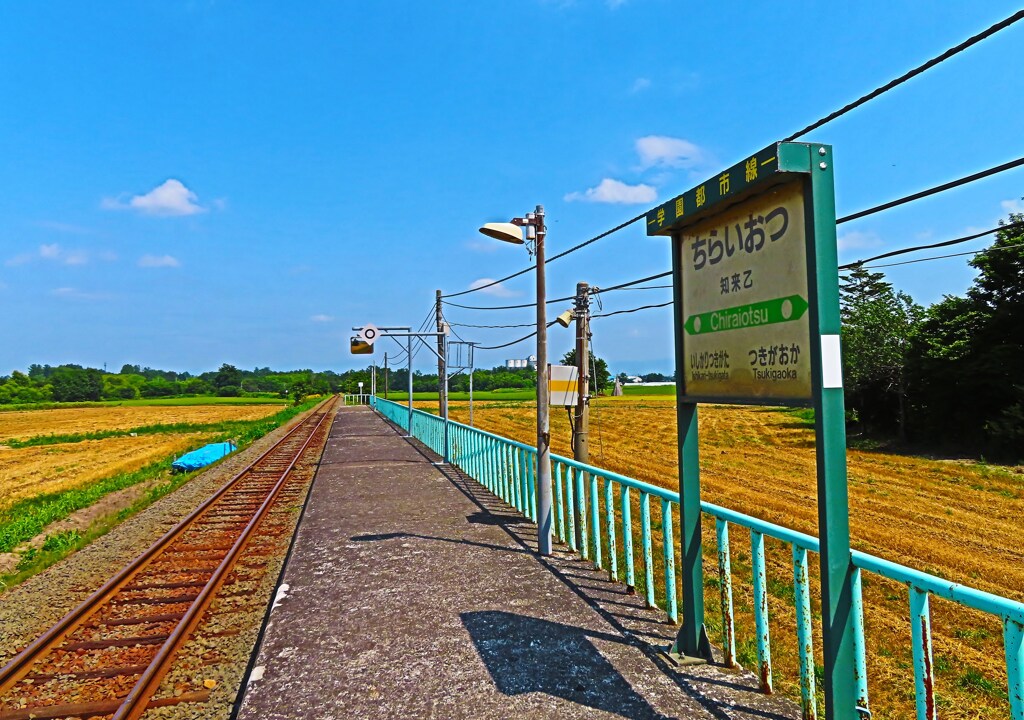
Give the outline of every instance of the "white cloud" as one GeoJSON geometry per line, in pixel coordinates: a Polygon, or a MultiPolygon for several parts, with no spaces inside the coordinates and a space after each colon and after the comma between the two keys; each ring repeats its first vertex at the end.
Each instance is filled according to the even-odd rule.
{"type": "Polygon", "coordinates": [[[612,178],[604,178],[599,185],[581,192],[573,192],[564,196],[564,200],[569,202],[576,201],[624,204],[636,204],[653,202],[657,196],[657,192],[654,187],[644,184],[630,185],[612,178]]]}
{"type": "Polygon", "coordinates": [[[83,227],[71,224],[49,221],[40,221],[33,224],[39,227],[50,230],[62,233],[78,235],[86,235],[93,234],[93,231],[83,227]]]}
{"type": "Polygon", "coordinates": [[[109,299],[110,295],[103,293],[92,293],[83,291],[70,287],[59,287],[50,292],[54,296],[71,300],[80,300],[87,301],[109,299]]]}
{"type": "Polygon", "coordinates": [[[180,267],[181,263],[175,257],[168,255],[164,255],[160,256],[147,254],[142,256],[138,262],[138,267],[149,268],[163,268],[168,267],[173,268],[180,267]]]}
{"type": "MultiPolygon", "coordinates": [[[[501,283],[480,289],[480,292],[497,297],[503,297],[505,298],[518,296],[520,293],[510,290],[501,283]]],[[[481,278],[470,283],[469,289],[474,290],[494,282],[493,278],[481,278]]]]}
{"type": "Polygon", "coordinates": [[[326,314],[316,314],[310,317],[311,322],[321,323],[325,323],[334,321],[334,317],[326,314]]]}
{"type": "Polygon", "coordinates": [[[870,249],[880,247],[883,243],[882,239],[874,232],[864,232],[854,231],[839,236],[837,240],[837,246],[840,251],[870,249]]]}
{"type": "Polygon", "coordinates": [[[1001,202],[1002,209],[1007,213],[1019,214],[1024,213],[1024,202],[1020,199],[1013,199],[1011,200],[1006,200],[1001,202]]]}
{"type": "Polygon", "coordinates": [[[487,253],[492,253],[496,251],[501,243],[492,241],[482,241],[472,240],[465,243],[466,248],[476,252],[487,253]]]}
{"type": "Polygon", "coordinates": [[[629,0],[606,0],[606,4],[609,9],[616,9],[626,4],[629,0]]]}
{"type": "MultiPolygon", "coordinates": [[[[133,196],[126,200],[122,198],[104,198],[101,203],[101,208],[114,210],[133,209],[145,214],[159,216],[182,216],[205,212],[207,209],[198,204],[198,196],[179,180],[171,178],[147,193],[133,196]]],[[[224,200],[219,200],[219,206],[224,200]]]]}
{"type": "Polygon", "coordinates": [[[22,253],[5,260],[5,266],[12,267],[23,265],[29,263],[35,256],[30,253],[22,253]]]}
{"type": "Polygon", "coordinates": [[[57,243],[42,244],[35,253],[22,253],[5,261],[6,266],[16,266],[26,264],[38,259],[69,265],[83,265],[88,263],[90,259],[89,252],[82,250],[66,250],[57,243]]]}
{"type": "Polygon", "coordinates": [[[651,86],[651,80],[647,78],[641,77],[634,81],[630,89],[630,93],[635,94],[643,91],[647,89],[651,86]]]}
{"type": "Polygon", "coordinates": [[[709,164],[709,154],[697,145],[685,139],[665,136],[652,135],[639,138],[635,142],[636,150],[640,158],[642,170],[654,167],[662,167],[688,169],[692,170],[709,164]]]}

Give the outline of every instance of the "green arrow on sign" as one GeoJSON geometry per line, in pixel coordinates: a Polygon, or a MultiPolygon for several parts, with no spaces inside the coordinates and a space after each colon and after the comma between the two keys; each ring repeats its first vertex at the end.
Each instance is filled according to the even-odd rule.
{"type": "Polygon", "coordinates": [[[809,306],[807,301],[798,294],[784,297],[737,306],[709,312],[692,315],[686,320],[685,327],[687,334],[693,335],[756,327],[798,320],[805,314],[809,306]]]}

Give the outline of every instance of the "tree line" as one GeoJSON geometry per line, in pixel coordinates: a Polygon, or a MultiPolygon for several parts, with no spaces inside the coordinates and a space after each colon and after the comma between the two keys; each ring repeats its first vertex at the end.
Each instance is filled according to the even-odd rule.
{"type": "Polygon", "coordinates": [[[892,438],[943,453],[966,452],[996,459],[1018,460],[1024,456],[1024,380],[1020,375],[1024,360],[1024,214],[1011,214],[1008,222],[1003,222],[994,242],[968,262],[979,273],[964,296],[947,295],[927,309],[886,281],[883,273],[856,266],[841,282],[841,297],[844,376],[849,428],[869,438],[892,438]]]}
{"type": "Polygon", "coordinates": [[[67,364],[56,366],[32,364],[26,373],[15,371],[9,376],[0,377],[0,404],[26,404],[52,402],[76,402],[183,396],[211,396],[234,397],[250,395],[274,395],[282,397],[350,391],[344,374],[306,370],[276,372],[266,368],[243,370],[229,364],[223,364],[219,369],[194,376],[187,372],[166,371],[126,363],[117,374],[75,364],[67,364]]]}

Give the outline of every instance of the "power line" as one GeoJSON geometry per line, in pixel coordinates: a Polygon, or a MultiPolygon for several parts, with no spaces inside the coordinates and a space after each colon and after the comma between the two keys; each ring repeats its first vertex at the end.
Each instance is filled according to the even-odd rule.
{"type": "MultiPolygon", "coordinates": [[[[630,286],[653,280],[671,276],[672,271],[665,272],[634,280],[605,288],[596,287],[592,289],[593,294],[600,294],[628,288],[630,286]]],[[[535,303],[528,303],[504,306],[468,306],[447,301],[443,301],[446,305],[463,309],[476,310],[501,310],[524,309],[537,307],[535,303]]],[[[576,296],[571,295],[544,301],[547,305],[574,300],[576,296]]],[[[634,288],[637,289],[653,289],[672,286],[653,286],[649,288],[634,288]]],[[[515,326],[489,326],[475,326],[478,327],[517,327],[515,326]]]]}
{"type": "Polygon", "coordinates": [[[1003,164],[910,195],[836,219],[837,225],[882,211],[960,186],[1024,165],[1024,156],[1003,164]]]}
{"type": "MultiPolygon", "coordinates": [[[[963,51],[1024,18],[1024,10],[1020,10],[1007,18],[997,23],[891,81],[785,138],[784,142],[789,142],[847,113],[963,51]]],[[[600,240],[646,217],[644,212],[606,231],[546,259],[545,263],[549,263],[600,240]]],[[[446,298],[456,297],[485,289],[530,272],[535,268],[531,266],[504,277],[470,289],[441,296],[446,298]]],[[[864,216],[859,214],[839,220],[842,222],[864,216]]],[[[880,207],[871,211],[875,212],[886,208],[880,207]]]]}
{"type": "Polygon", "coordinates": [[[449,325],[453,327],[473,328],[492,329],[505,329],[531,327],[535,326],[536,323],[507,324],[503,325],[485,325],[449,322],[449,325]]]}
{"type": "Polygon", "coordinates": [[[631,281],[605,288],[596,287],[591,291],[595,294],[605,293],[622,289],[624,289],[630,286],[653,280],[664,278],[672,275],[672,271],[668,271],[631,281]]]}
{"type": "Polygon", "coordinates": [[[978,250],[959,253],[935,256],[900,262],[875,265],[867,265],[862,267],[869,268],[875,268],[890,267],[942,259],[972,255],[977,255],[982,253],[1006,250],[1020,247],[1024,247],[1024,242],[995,247],[991,247],[978,250]]]}
{"type": "Polygon", "coordinates": [[[651,304],[625,310],[614,311],[609,313],[597,314],[591,316],[592,319],[599,318],[609,317],[622,314],[634,313],[642,310],[665,307],[673,304],[673,300],[658,304],[651,304]]]}
{"type": "MultiPolygon", "coordinates": [[[[537,331],[535,329],[534,331],[524,336],[510,342],[494,346],[477,346],[476,350],[493,350],[500,349],[514,345],[537,335],[537,331]]],[[[552,327],[558,321],[552,321],[545,324],[548,328],[552,327]]]]}
{"type": "Polygon", "coordinates": [[[674,286],[669,284],[670,285],[654,285],[648,286],[638,287],[618,288],[621,290],[650,290],[671,288],[674,286]]]}
{"type": "MultiPolygon", "coordinates": [[[[545,265],[602,239],[646,217],[646,211],[641,214],[589,239],[550,257],[546,258],[545,265]]],[[[442,298],[456,297],[488,288],[522,275],[533,270],[535,266],[530,266],[510,275],[477,287],[446,295],[442,295],[442,298]]]]}
{"type": "MultiPolygon", "coordinates": [[[[468,306],[446,301],[441,301],[446,305],[463,309],[476,310],[506,310],[532,308],[536,307],[536,303],[528,303],[515,305],[501,306],[468,306]]],[[[575,295],[546,300],[544,304],[551,304],[568,301],[575,299],[575,295]]]]}
{"type": "Polygon", "coordinates": [[[1004,230],[1024,229],[1024,221],[1000,226],[989,230],[954,239],[937,243],[906,248],[885,253],[844,265],[839,266],[838,270],[848,270],[878,260],[928,249],[943,247],[959,244],[973,240],[1004,230]]]}
{"type": "Polygon", "coordinates": [[[899,77],[863,96],[825,117],[817,121],[788,137],[783,141],[788,142],[817,128],[839,117],[920,74],[1024,18],[1024,10],[1020,10],[1007,18],[991,26],[985,30],[971,37],[962,43],[929,60],[899,77]]]}

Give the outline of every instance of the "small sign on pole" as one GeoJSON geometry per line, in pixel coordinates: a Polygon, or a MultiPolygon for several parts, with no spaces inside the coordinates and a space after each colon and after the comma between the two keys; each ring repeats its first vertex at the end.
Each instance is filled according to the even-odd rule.
{"type": "Polygon", "coordinates": [[[352,337],[350,340],[350,350],[351,354],[374,354],[373,345],[364,341],[357,337],[352,337]]]}
{"type": "Polygon", "coordinates": [[[367,324],[361,328],[358,338],[369,345],[373,345],[375,341],[379,336],[380,332],[377,327],[372,324],[367,324]]]}
{"type": "Polygon", "coordinates": [[[574,407],[578,400],[578,368],[574,366],[549,365],[549,385],[550,405],[557,406],[574,407]]]}

